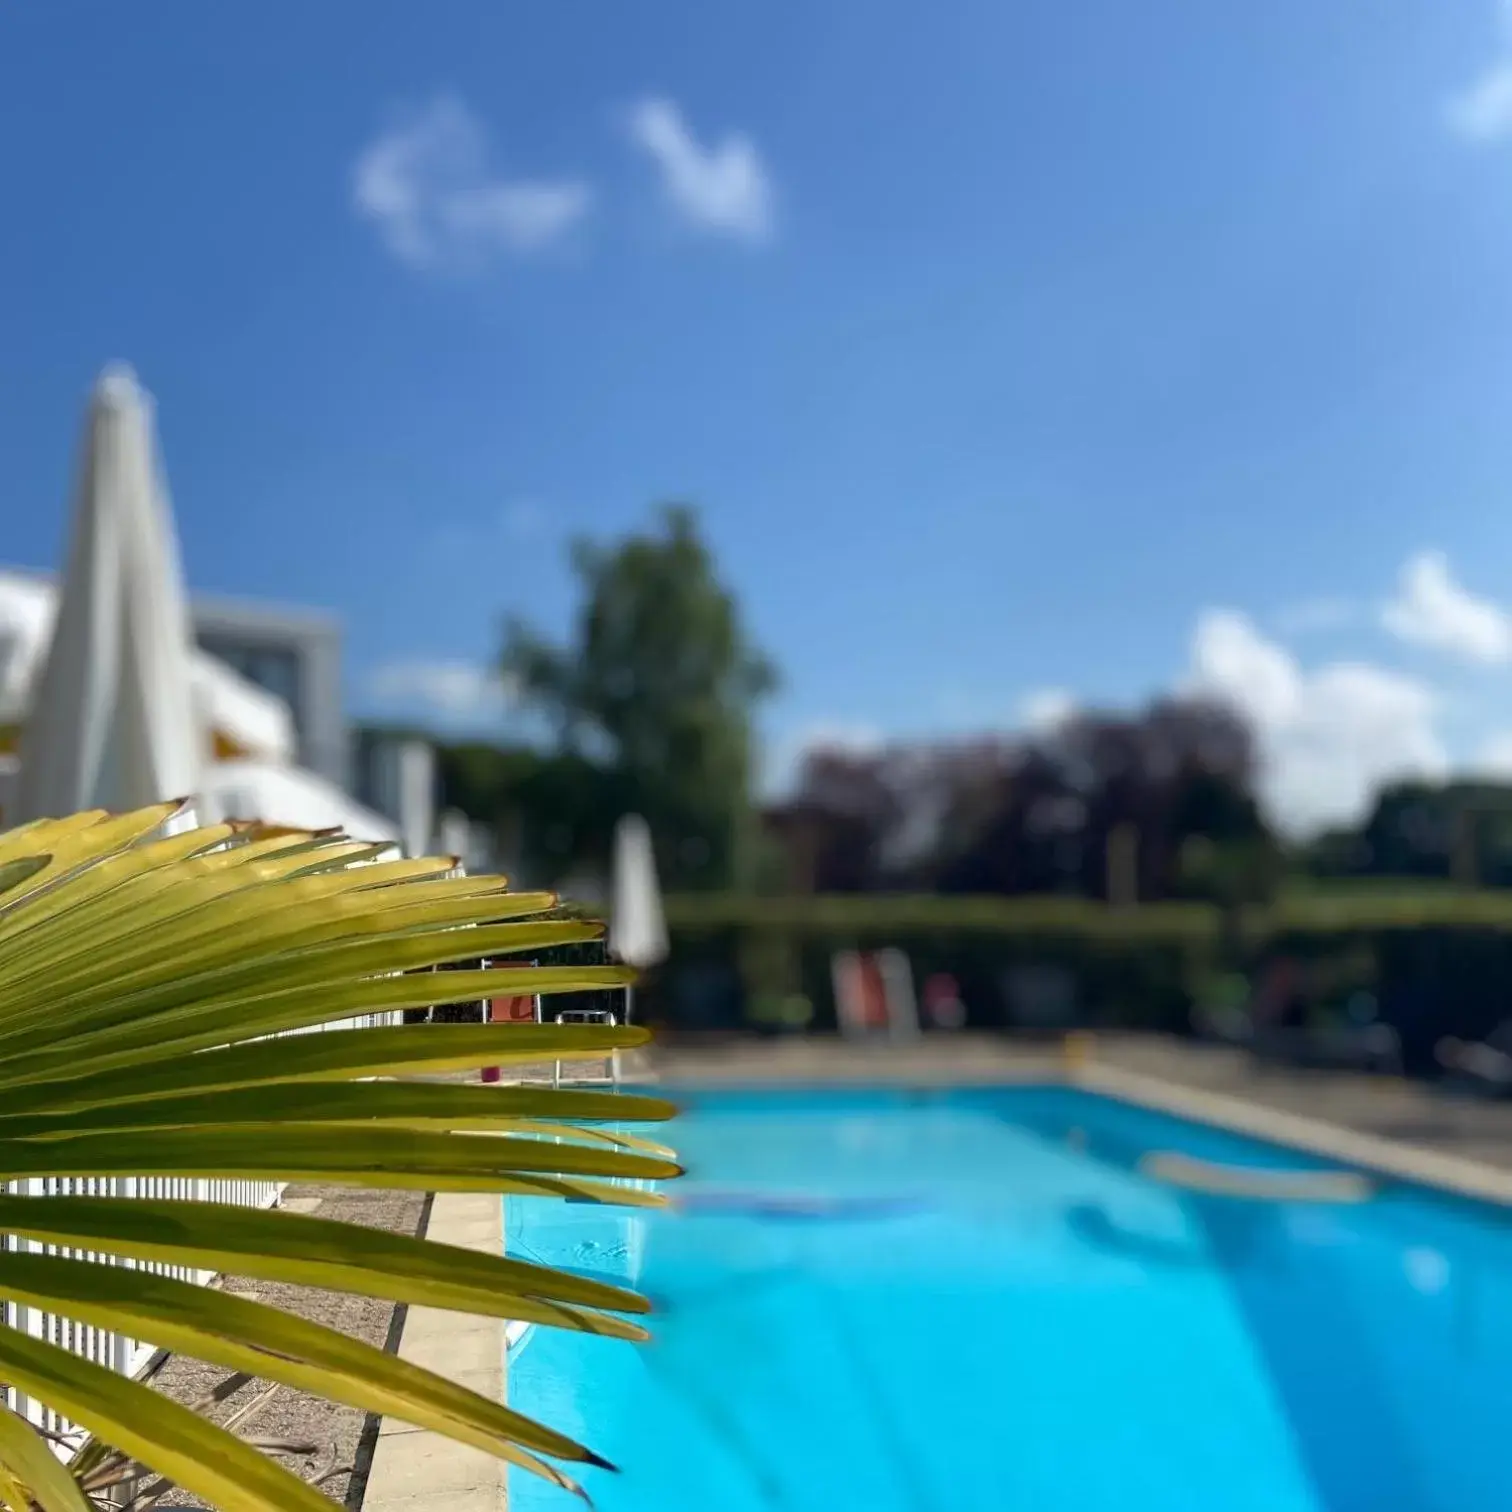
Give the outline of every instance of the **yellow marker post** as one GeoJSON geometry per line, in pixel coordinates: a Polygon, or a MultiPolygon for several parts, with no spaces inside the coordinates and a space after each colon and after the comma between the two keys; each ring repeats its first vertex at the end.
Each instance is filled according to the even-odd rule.
{"type": "Polygon", "coordinates": [[[1065,1035],[1062,1041],[1062,1050],[1063,1064],[1068,1072],[1074,1072],[1088,1064],[1095,1056],[1095,1038],[1090,1032],[1077,1031],[1065,1035]]]}

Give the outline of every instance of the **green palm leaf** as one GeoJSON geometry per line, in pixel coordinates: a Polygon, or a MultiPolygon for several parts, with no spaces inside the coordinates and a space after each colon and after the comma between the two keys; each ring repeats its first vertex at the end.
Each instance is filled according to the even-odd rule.
{"type": "Polygon", "coordinates": [[[226,1366],[313,1391],[367,1410],[394,1415],[417,1426],[429,1427],[484,1450],[508,1456],[516,1445],[561,1459],[598,1464],[606,1463],[570,1438],[386,1352],[268,1306],[148,1272],[37,1255],[5,1254],[0,1255],[0,1284],[11,1298],[109,1329],[128,1323],[133,1335],[226,1366]]]}
{"type": "Polygon", "coordinates": [[[91,1512],[89,1502],[77,1484],[47,1445],[26,1421],[8,1409],[0,1408],[0,1459],[8,1469],[0,1473],[0,1496],[11,1508],[21,1508],[34,1499],[46,1512],[91,1512]]]}
{"type": "Polygon", "coordinates": [[[0,1141],[0,1177],[150,1175],[340,1182],[364,1186],[429,1190],[519,1192],[524,1194],[578,1196],[592,1192],[603,1200],[645,1206],[660,1204],[655,1193],[595,1186],[581,1177],[656,1181],[680,1175],[680,1168],[669,1161],[633,1153],[519,1137],[473,1138],[375,1126],[361,1128],[289,1122],[230,1127],[208,1124],[190,1128],[0,1141]]]}
{"type": "MultiPolygon", "coordinates": [[[[118,1101],[82,1107],[59,1107],[45,1111],[0,1111],[0,1137],[9,1138],[124,1130],[293,1121],[343,1124],[382,1121],[386,1127],[437,1128],[460,1131],[507,1130],[522,1119],[568,1119],[578,1121],[655,1121],[672,1117],[674,1106],[660,1098],[576,1090],[553,1091],[537,1087],[491,1087],[397,1082],[366,1085],[339,1082],[325,1085],[281,1080],[255,1085],[118,1101]]],[[[584,1132],[567,1125],[551,1131],[584,1137],[584,1132]]],[[[489,1028],[496,1043],[500,1037],[498,1028],[489,1028]]]]}
{"type": "MultiPolygon", "coordinates": [[[[609,1048],[638,1048],[650,1039],[644,1028],[519,1024],[502,1037],[493,1026],[441,1025],[372,1028],[360,1034],[302,1036],[219,1049],[188,1061],[176,1055],[139,1065],[128,1080],[112,1074],[72,1076],[60,1071],[57,1079],[6,1087],[5,1111],[101,1106],[189,1092],[206,1093],[295,1081],[328,1082],[463,1070],[485,1065],[509,1065],[601,1055],[609,1048]]],[[[634,1111],[640,1105],[627,1105],[628,1117],[670,1117],[670,1107],[661,1113],[634,1111]]],[[[0,1078],[8,1073],[0,1062],[0,1078]]]]}
{"type": "MultiPolygon", "coordinates": [[[[346,836],[231,823],[164,837],[172,804],[118,816],[96,812],[34,823],[0,836],[0,1180],[162,1176],[546,1195],[641,1206],[662,1200],[646,1186],[680,1174],[670,1150],[598,1125],[663,1120],[674,1111],[664,1100],[590,1091],[403,1081],[405,1076],[605,1054],[645,1043],[640,1029],[542,1025],[386,1027],[276,1038],[281,1032],[497,992],[499,977],[475,968],[434,976],[430,968],[595,941],[600,927],[558,915],[552,894],[510,894],[498,878],[454,877],[448,858],[396,861],[346,836]]],[[[0,1297],[439,1432],[572,1488],[554,1461],[602,1463],[573,1439],[391,1355],[261,1304],[134,1267],[165,1263],[636,1340],[646,1303],[629,1289],[512,1259],[306,1216],[210,1203],[0,1192],[0,1235],[128,1264],[0,1250],[0,1297]]],[[[100,1485],[105,1444],[224,1509],[329,1508],[329,1502],[252,1447],[154,1392],[40,1338],[0,1327],[0,1378],[96,1436],[67,1466],[25,1418],[0,1409],[0,1500],[17,1511],[79,1512],[100,1485]]],[[[510,995],[583,991],[627,983],[622,967],[551,965],[511,971],[510,995]]]]}
{"type": "MultiPolygon", "coordinates": [[[[326,1498],[230,1434],[148,1388],[60,1348],[7,1327],[0,1327],[0,1371],[10,1383],[44,1400],[111,1443],[230,1512],[331,1512],[326,1498]]],[[[7,1457],[7,1466],[20,1481],[26,1479],[19,1465],[7,1457]]]]}
{"type": "Polygon", "coordinates": [[[543,1322],[621,1337],[642,1338],[644,1330],[598,1309],[644,1313],[645,1302],[629,1290],[523,1262],[312,1217],[207,1203],[187,1204],[175,1201],[0,1196],[0,1230],[44,1243],[102,1251],[126,1257],[347,1291],[388,1300],[452,1309],[501,1318],[543,1322]]]}
{"type": "MultiPolygon", "coordinates": [[[[59,1012],[59,1032],[48,1041],[52,1048],[12,1056],[0,1071],[0,1087],[80,1073],[132,1070],[184,1053],[371,1013],[432,1006],[438,994],[438,984],[428,976],[401,974],[337,980],[321,987],[223,998],[67,1037],[67,1015],[59,1012]]],[[[531,967],[511,975],[510,985],[519,995],[585,991],[625,986],[634,974],[623,967],[531,967]]],[[[489,970],[457,971],[450,972],[444,984],[449,1001],[465,1001],[497,993],[500,979],[489,970]]],[[[470,958],[470,940],[451,946],[453,960],[470,958]]],[[[615,1041],[606,1038],[598,1042],[606,1048],[615,1041]]]]}

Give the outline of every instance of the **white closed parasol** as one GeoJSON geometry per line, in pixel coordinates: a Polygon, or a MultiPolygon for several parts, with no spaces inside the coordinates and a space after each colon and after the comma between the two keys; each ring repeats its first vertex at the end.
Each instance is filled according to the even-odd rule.
{"type": "Polygon", "coordinates": [[[610,953],[629,966],[644,969],[659,963],[668,953],[668,941],[650,831],[646,821],[638,815],[627,815],[620,820],[615,831],[611,907],[608,942],[610,953]]]}
{"type": "Polygon", "coordinates": [[[196,793],[207,751],[192,692],[192,635],[179,553],[155,442],[152,403],[127,367],[107,369],[94,390],[87,420],[69,550],[48,651],[37,678],[20,744],[21,766],[6,817],[10,824],[97,807],[119,811],[196,793]]]}

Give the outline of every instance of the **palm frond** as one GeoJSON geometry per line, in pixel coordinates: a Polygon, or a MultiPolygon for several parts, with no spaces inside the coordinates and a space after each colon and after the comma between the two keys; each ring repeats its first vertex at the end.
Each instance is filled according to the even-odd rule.
{"type": "MultiPolygon", "coordinates": [[[[34,823],[0,836],[0,1182],[0,1298],[434,1430],[571,1488],[557,1462],[603,1463],[574,1439],[382,1351],[260,1303],[155,1273],[147,1266],[225,1272],[630,1339],[643,1337],[644,1300],[624,1288],[511,1259],[318,1218],[225,1204],[103,1195],[36,1195],[58,1178],[182,1177],[547,1195],[621,1204],[659,1204],[647,1185],[680,1174],[670,1150],[597,1124],[664,1121],[674,1110],[665,1100],[588,1091],[396,1080],[491,1065],[589,1057],[645,1043],[645,1033],[628,1027],[388,1025],[323,1034],[289,1033],[432,1004],[443,991],[430,968],[596,940],[599,926],[560,916],[552,894],[508,892],[501,878],[456,877],[449,858],[397,861],[341,834],[231,823],[163,836],[176,804],[120,816],[96,812],[34,823]]],[[[66,1465],[33,1422],[0,1409],[0,1500],[18,1512],[81,1512],[106,1485],[136,1480],[143,1507],[175,1485],[233,1512],[330,1507],[323,1496],[249,1444],[137,1382],[19,1329],[0,1325],[0,1379],[94,1436],[66,1465]]],[[[510,994],[579,992],[626,983],[630,974],[614,966],[522,966],[510,973],[510,994]]],[[[447,1000],[488,997],[499,978],[478,968],[446,972],[447,1000]]]]}

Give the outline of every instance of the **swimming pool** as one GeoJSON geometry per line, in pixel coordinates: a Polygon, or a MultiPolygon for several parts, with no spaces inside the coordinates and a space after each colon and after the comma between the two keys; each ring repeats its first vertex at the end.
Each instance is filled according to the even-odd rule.
{"type": "MultiPolygon", "coordinates": [[[[510,1404],[586,1440],[622,1468],[619,1475],[589,1470],[583,1482],[602,1512],[1092,1512],[1469,1512],[1505,1504],[1512,1383],[1512,1222],[1502,1210],[1400,1185],[1357,1207],[1206,1198],[1149,1180],[1134,1168],[1141,1154],[1162,1149],[1229,1163],[1307,1169],[1321,1161],[1079,1090],[1027,1088],[927,1092],[853,1090],[680,1093],[689,1108],[671,1134],[691,1174],[676,1186],[695,1211],[647,1214],[518,1198],[506,1202],[506,1245],[512,1254],[629,1281],[659,1302],[653,1343],[638,1346],[535,1327],[510,1355],[510,1404]],[[763,1204],[776,1195],[822,1205],[763,1204]]],[[[512,1470],[511,1512],[566,1507],[571,1498],[512,1470]]]]}

